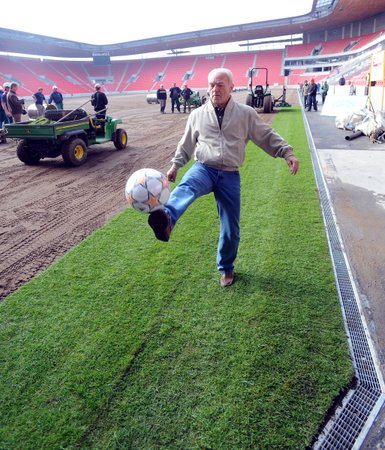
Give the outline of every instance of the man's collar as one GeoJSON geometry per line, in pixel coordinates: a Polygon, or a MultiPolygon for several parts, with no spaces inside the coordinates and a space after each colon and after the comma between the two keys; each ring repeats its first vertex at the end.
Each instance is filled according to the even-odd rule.
{"type": "Polygon", "coordinates": [[[232,96],[230,96],[228,100],[224,106],[222,107],[217,106],[216,108],[212,102],[210,98],[210,103],[213,109],[216,110],[224,110],[229,104],[232,100],[232,96]]]}

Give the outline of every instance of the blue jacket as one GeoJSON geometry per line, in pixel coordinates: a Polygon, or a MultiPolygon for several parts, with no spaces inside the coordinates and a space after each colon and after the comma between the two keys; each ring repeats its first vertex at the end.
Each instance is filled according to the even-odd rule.
{"type": "Polygon", "coordinates": [[[170,88],[170,98],[173,99],[178,99],[181,93],[181,89],[180,88],[175,86],[175,87],[170,88]]]}
{"type": "Polygon", "coordinates": [[[53,102],[56,104],[62,103],[63,101],[63,97],[61,93],[56,91],[53,91],[50,95],[48,102],[48,104],[51,104],[53,102]]]}
{"type": "Polygon", "coordinates": [[[43,105],[43,102],[45,102],[45,97],[42,93],[38,91],[32,95],[35,97],[35,104],[43,105]]]}

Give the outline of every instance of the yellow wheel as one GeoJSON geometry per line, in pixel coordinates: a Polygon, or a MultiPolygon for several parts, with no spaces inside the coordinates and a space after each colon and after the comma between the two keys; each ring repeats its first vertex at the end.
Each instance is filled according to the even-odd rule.
{"type": "Polygon", "coordinates": [[[126,131],[124,129],[118,128],[115,133],[113,141],[116,148],[116,149],[120,150],[126,148],[128,141],[128,139],[126,131]]]}
{"type": "Polygon", "coordinates": [[[87,148],[85,143],[82,139],[78,138],[74,138],[64,143],[62,149],[62,156],[64,161],[68,164],[74,166],[78,166],[82,164],[86,161],[87,157],[87,148]]]}
{"type": "Polygon", "coordinates": [[[77,144],[79,145],[76,145],[74,151],[74,155],[77,161],[78,160],[82,160],[82,159],[84,156],[84,149],[82,145],[81,144],[77,144]]]}

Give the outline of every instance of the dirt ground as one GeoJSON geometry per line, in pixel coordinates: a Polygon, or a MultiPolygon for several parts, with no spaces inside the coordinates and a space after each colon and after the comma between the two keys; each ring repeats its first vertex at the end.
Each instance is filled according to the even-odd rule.
{"type": "MultiPolygon", "coordinates": [[[[171,114],[169,101],[164,115],[159,114],[159,105],[147,105],[145,93],[125,96],[110,96],[108,113],[114,117],[120,117],[123,122],[120,126],[128,132],[128,148],[117,151],[112,143],[91,146],[86,164],[76,168],[66,166],[61,157],[42,160],[38,166],[26,166],[16,157],[16,142],[12,140],[0,145],[0,190],[1,194],[0,221],[0,301],[24,283],[43,270],[96,229],[127,207],[124,192],[125,183],[131,173],[143,167],[150,167],[167,172],[178,141],[183,133],[188,114],[171,114]]],[[[87,99],[75,98],[65,101],[65,108],[74,108],[83,104],[87,99]]],[[[234,98],[243,103],[246,98],[246,92],[236,92],[234,98]]],[[[270,123],[275,114],[264,114],[264,119],[270,123]]],[[[83,107],[91,113],[93,107],[89,104],[83,107]]]]}

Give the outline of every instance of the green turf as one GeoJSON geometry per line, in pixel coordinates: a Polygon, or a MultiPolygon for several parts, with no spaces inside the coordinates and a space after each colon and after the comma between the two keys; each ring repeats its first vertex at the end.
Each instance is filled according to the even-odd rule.
{"type": "Polygon", "coordinates": [[[273,125],[295,148],[301,163],[300,173],[293,178],[283,160],[274,160],[250,143],[242,173],[241,245],[236,265],[237,281],[230,289],[221,288],[214,264],[219,224],[212,195],[197,200],[179,221],[168,244],[156,241],[146,222],[147,216],[128,209],[83,242],[47,270],[6,299],[0,306],[0,448],[13,449],[59,448],[192,449],[261,449],[304,448],[310,443],[333,400],[350,382],[353,372],[348,350],[300,108],[292,108],[278,115],[273,125]]]}

